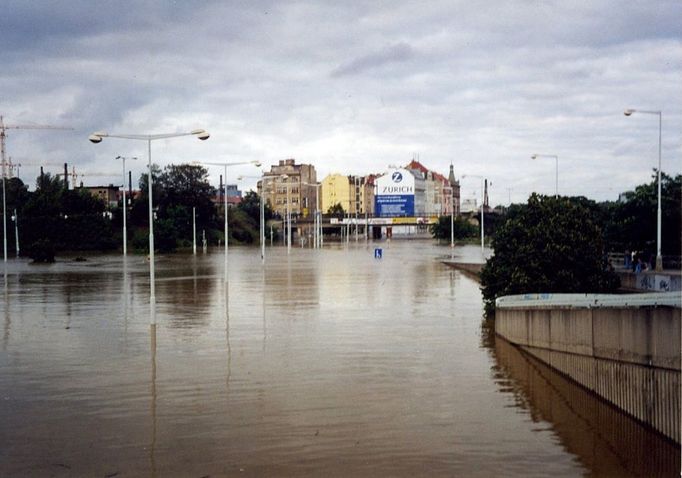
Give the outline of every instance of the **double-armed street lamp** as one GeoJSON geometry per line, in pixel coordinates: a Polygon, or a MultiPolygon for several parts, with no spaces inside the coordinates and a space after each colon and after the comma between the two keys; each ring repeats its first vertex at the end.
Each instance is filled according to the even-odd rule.
{"type": "Polygon", "coordinates": [[[484,214],[485,198],[484,185],[485,177],[480,175],[462,175],[462,178],[470,177],[477,178],[481,178],[481,194],[482,198],[480,211],[481,245],[481,252],[483,257],[485,258],[484,247],[484,214]]]}
{"type": "Polygon", "coordinates": [[[530,157],[534,160],[540,157],[554,158],[555,160],[555,197],[558,197],[558,155],[546,154],[534,154],[530,157]]]}
{"type": "Polygon", "coordinates": [[[155,140],[172,138],[184,136],[195,136],[201,140],[205,140],[210,137],[209,133],[202,129],[196,129],[190,132],[182,133],[148,134],[109,134],[105,132],[96,132],[90,135],[88,139],[93,143],[98,144],[105,138],[113,138],[146,141],[148,146],[148,181],[149,231],[150,295],[150,324],[156,324],[155,305],[155,275],[154,252],[153,218],[153,204],[152,195],[153,187],[151,149],[151,142],[155,140]]]}
{"type": "Polygon", "coordinates": [[[662,220],[661,193],[661,149],[662,127],[662,111],[648,110],[627,109],[623,112],[625,116],[630,116],[634,113],[638,113],[658,115],[659,119],[658,153],[657,188],[657,250],[655,270],[661,271],[663,267],[662,262],[661,228],[662,220]]]}
{"type": "Polygon", "coordinates": [[[227,187],[227,177],[228,167],[233,166],[252,164],[258,167],[262,166],[260,162],[256,160],[251,161],[229,162],[196,162],[196,164],[215,166],[222,166],[224,169],[224,184],[225,189],[223,197],[224,215],[224,283],[228,284],[228,258],[229,244],[228,214],[227,187]]]}
{"type": "Polygon", "coordinates": [[[126,193],[125,195],[126,185],[126,174],[125,163],[126,159],[137,160],[137,157],[125,157],[120,155],[115,158],[122,160],[123,172],[122,200],[123,212],[123,255],[126,256],[127,254],[127,224],[126,220],[127,210],[126,193]]]}

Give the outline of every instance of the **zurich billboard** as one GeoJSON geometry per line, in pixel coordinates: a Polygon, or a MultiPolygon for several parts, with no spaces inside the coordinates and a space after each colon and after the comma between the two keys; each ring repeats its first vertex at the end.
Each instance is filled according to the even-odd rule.
{"type": "Polygon", "coordinates": [[[415,183],[414,176],[408,171],[404,169],[395,169],[376,179],[377,189],[375,196],[375,212],[378,217],[395,217],[414,216],[414,205],[415,183]]]}

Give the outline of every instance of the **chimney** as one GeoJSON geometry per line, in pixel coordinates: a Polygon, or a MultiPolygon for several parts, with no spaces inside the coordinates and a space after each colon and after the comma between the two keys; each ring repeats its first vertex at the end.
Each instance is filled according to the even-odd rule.
{"type": "Polygon", "coordinates": [[[68,164],[66,163],[64,163],[64,180],[65,190],[67,190],[69,189],[68,176],[68,164]]]}

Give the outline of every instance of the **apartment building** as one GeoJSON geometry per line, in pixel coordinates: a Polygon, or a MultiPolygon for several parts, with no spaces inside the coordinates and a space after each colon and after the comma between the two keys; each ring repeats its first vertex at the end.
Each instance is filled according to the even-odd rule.
{"type": "Polygon", "coordinates": [[[270,171],[264,173],[263,178],[257,185],[259,194],[263,195],[264,201],[269,204],[275,213],[285,217],[288,207],[292,215],[305,217],[312,216],[316,209],[316,189],[317,180],[315,166],[308,164],[296,164],[295,159],[283,159],[276,165],[271,166],[270,171]]]}

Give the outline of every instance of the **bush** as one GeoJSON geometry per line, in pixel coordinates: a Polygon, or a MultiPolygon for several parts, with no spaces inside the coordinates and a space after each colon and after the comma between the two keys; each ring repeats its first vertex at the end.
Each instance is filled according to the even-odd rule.
{"type": "Polygon", "coordinates": [[[607,268],[603,247],[601,230],[592,217],[589,209],[577,199],[540,196],[535,194],[530,197],[527,205],[513,206],[510,210],[507,218],[493,237],[492,244],[495,254],[486,263],[481,273],[481,284],[487,314],[493,311],[496,297],[507,295],[529,293],[587,293],[614,292],[619,286],[619,280],[615,273],[607,268]]]}

